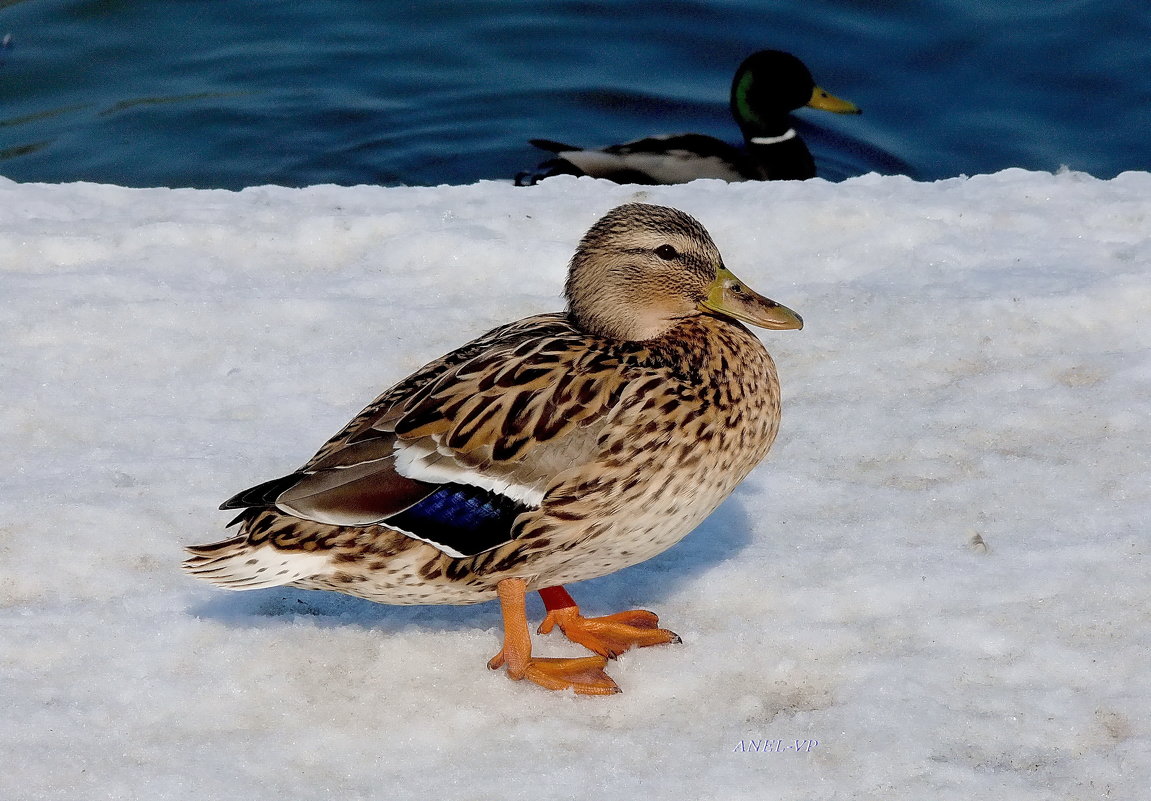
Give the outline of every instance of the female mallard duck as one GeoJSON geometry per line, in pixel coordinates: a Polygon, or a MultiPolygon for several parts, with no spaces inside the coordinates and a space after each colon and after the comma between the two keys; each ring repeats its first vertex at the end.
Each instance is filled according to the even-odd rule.
{"type": "Polygon", "coordinates": [[[220,508],[240,510],[238,535],[215,544],[191,547],[185,570],[225,588],[240,590],[282,585],[330,590],[391,604],[466,604],[500,598],[504,622],[504,647],[488,665],[545,687],[595,695],[619,691],[604,671],[605,659],[630,648],[679,641],[651,612],[639,610],[586,619],[561,585],[604,575],[653,557],[673,545],[704,519],[769,451],[781,416],[775,365],[760,341],[740,321],[771,329],[801,328],[798,314],[751,291],[726,268],[708,233],[693,217],[671,208],[632,203],[613,209],[586,233],[570,263],[566,312],[537,315],[500,327],[432,362],[384,392],[296,472],[241,492],[220,508]],[[548,611],[540,631],[558,626],[566,636],[600,655],[575,659],[533,658],[525,611],[525,592],[539,590],[548,611]]]}
{"type": "Polygon", "coordinates": [[[860,108],[817,87],[808,68],[797,57],[782,51],[764,50],[747,57],[736,72],[731,89],[731,111],[744,136],[744,147],[737,147],[712,137],[700,134],[654,136],[597,150],[585,149],[543,139],[530,140],[533,145],[556,155],[539,166],[536,172],[523,172],[516,177],[516,185],[531,185],[547,177],[563,174],[592,176],[626,184],[679,184],[702,178],[716,178],[731,182],[754,180],[800,180],[816,177],[814,159],[793,126],[788,112],[806,106],[839,113],[860,113],[860,108]]]}

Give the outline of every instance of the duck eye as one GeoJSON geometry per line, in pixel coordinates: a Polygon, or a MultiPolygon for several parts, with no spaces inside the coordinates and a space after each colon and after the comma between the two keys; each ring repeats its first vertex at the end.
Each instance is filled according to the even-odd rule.
{"type": "Polygon", "coordinates": [[[655,254],[665,260],[671,260],[677,258],[679,254],[674,247],[668,244],[664,244],[655,249],[655,254]]]}

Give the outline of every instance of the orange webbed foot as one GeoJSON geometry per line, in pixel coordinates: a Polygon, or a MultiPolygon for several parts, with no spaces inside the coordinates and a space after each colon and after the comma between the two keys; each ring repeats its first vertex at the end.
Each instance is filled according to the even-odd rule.
{"type": "Polygon", "coordinates": [[[602,655],[578,658],[533,658],[529,661],[523,677],[549,690],[561,690],[571,688],[575,693],[585,695],[608,695],[622,692],[614,680],[603,671],[607,661],[602,655]]]}
{"type": "MultiPolygon", "coordinates": [[[[513,680],[527,679],[546,689],[553,690],[572,689],[575,693],[585,695],[607,695],[621,692],[620,688],[604,671],[607,659],[601,655],[578,658],[549,658],[531,657],[514,671],[509,665],[508,674],[513,680]]],[[[488,663],[489,669],[499,669],[507,663],[502,649],[488,663]]]]}
{"type": "Polygon", "coordinates": [[[608,695],[620,692],[620,688],[604,671],[607,659],[602,656],[575,658],[541,658],[532,656],[530,638],[527,626],[524,598],[526,583],[523,579],[513,578],[500,581],[497,587],[504,619],[505,637],[503,648],[487,663],[490,669],[506,668],[508,676],[514,680],[527,679],[549,690],[572,689],[575,693],[585,695],[608,695]]]}
{"type": "Polygon", "coordinates": [[[550,633],[557,626],[567,638],[604,657],[615,658],[629,649],[682,642],[681,638],[671,630],[658,628],[658,616],[647,610],[632,610],[594,618],[586,618],[580,614],[578,606],[568,606],[549,610],[538,630],[542,634],[550,633]]]}

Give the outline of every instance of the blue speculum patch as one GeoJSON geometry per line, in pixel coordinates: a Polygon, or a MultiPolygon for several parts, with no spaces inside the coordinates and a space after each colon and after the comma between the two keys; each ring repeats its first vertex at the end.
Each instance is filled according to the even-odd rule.
{"type": "Polygon", "coordinates": [[[511,525],[517,516],[530,508],[504,495],[475,487],[451,483],[444,485],[418,503],[387,520],[386,524],[462,556],[471,556],[496,547],[510,540],[511,525]]]}

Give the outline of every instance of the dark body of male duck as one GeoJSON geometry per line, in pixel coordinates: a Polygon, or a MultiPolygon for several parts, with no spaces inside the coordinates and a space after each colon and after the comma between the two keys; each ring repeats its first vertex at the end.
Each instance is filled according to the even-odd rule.
{"type": "Polygon", "coordinates": [[[586,619],[561,585],[614,572],[662,553],[699,524],[767,454],[780,420],[779,386],[771,356],[743,322],[770,329],[800,329],[800,316],[751,290],[728,270],[705,228],[683,211],[631,203],[609,212],[587,232],[570,264],[566,312],[536,315],[498,328],[434,361],[382,393],[298,471],[239,493],[221,508],[241,510],[231,539],[191,548],[186,570],[224,588],[240,590],[280,586],[332,590],[388,604],[469,604],[499,598],[504,615],[504,645],[489,665],[546,687],[596,695],[619,691],[604,671],[605,660],[631,648],[679,641],[651,612],[635,610],[586,619]],[[548,612],[540,631],[555,628],[598,655],[572,659],[534,658],[525,612],[525,592],[539,591],[548,612]]]}
{"type": "Polygon", "coordinates": [[[600,149],[585,149],[543,139],[533,139],[530,144],[556,154],[533,171],[523,172],[516,176],[516,185],[532,185],[545,178],[563,174],[601,178],[625,184],[678,184],[701,178],[715,178],[732,182],[755,180],[803,180],[816,176],[815,164],[809,150],[793,126],[790,111],[806,106],[837,113],[860,114],[858,106],[831,94],[817,86],[808,68],[796,56],[777,50],[763,50],[744,59],[734,76],[731,92],[731,111],[743,134],[743,146],[735,146],[711,136],[695,133],[654,136],[600,149]]]}

